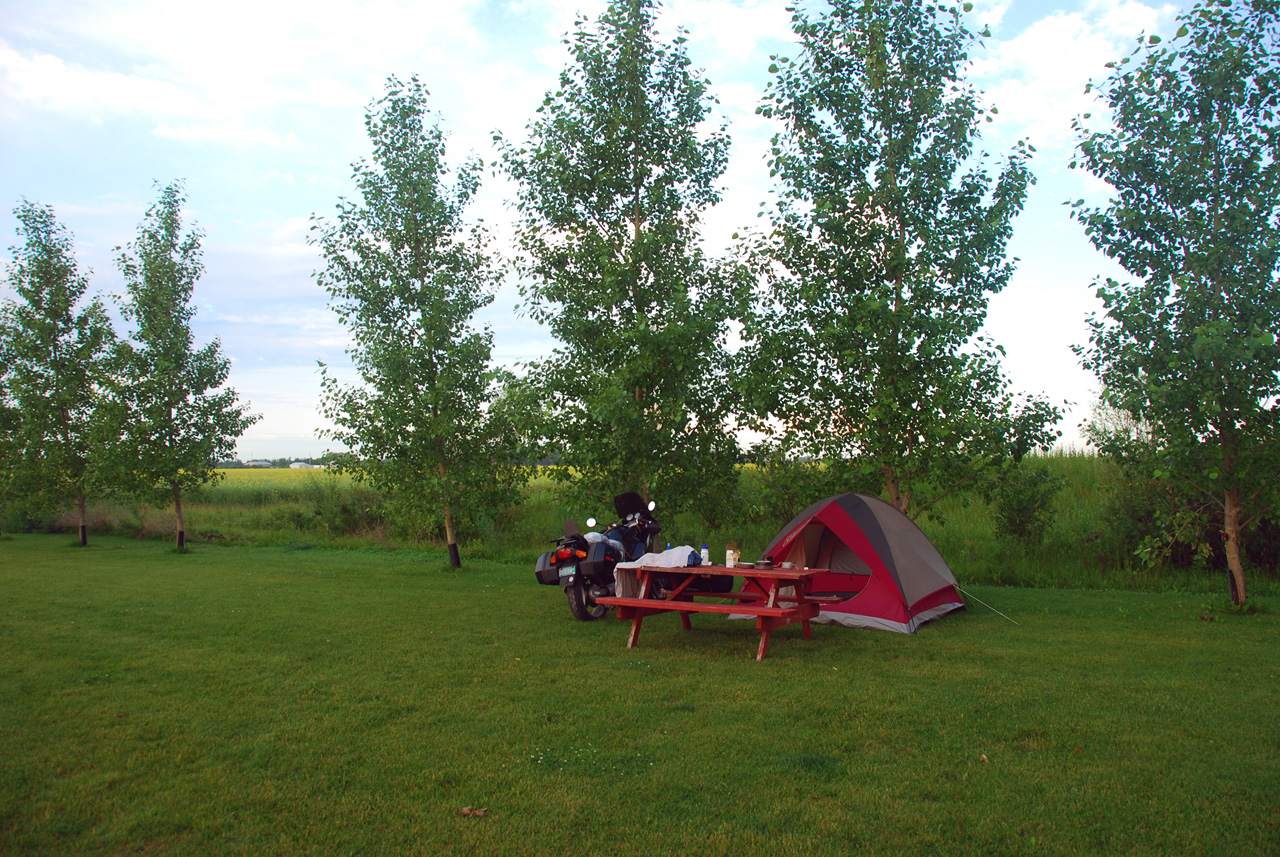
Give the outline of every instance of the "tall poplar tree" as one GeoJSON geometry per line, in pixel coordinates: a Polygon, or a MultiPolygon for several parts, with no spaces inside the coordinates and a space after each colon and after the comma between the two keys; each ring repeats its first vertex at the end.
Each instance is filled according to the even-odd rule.
{"type": "Polygon", "coordinates": [[[0,360],[7,365],[10,402],[18,411],[16,430],[12,433],[10,490],[21,491],[27,505],[53,511],[73,503],[77,510],[80,545],[87,545],[87,505],[89,497],[101,488],[104,459],[102,452],[110,431],[104,431],[104,402],[114,335],[103,304],[97,297],[85,301],[88,279],[78,271],[71,234],[56,219],[52,207],[24,201],[14,211],[24,246],[11,248],[13,256],[7,268],[8,282],[18,296],[0,305],[0,360]]]}
{"type": "Polygon", "coordinates": [[[1006,286],[1014,266],[1004,251],[1032,178],[1027,167],[1031,147],[1019,144],[994,174],[986,156],[974,154],[980,125],[989,112],[964,77],[972,36],[958,10],[916,0],[835,0],[819,15],[795,10],[793,25],[800,47],[798,59],[773,58],[775,75],[759,112],[783,124],[774,141],[770,166],[781,187],[772,231],[753,248],[766,286],[745,322],[741,363],[748,402],[762,427],[773,426],[792,452],[841,461],[854,460],[880,479],[887,499],[907,514],[919,514],[951,491],[978,486],[1001,460],[1051,442],[1058,411],[1040,399],[1017,403],[999,367],[1000,348],[979,335],[990,297],[1006,286]]]}
{"type": "Polygon", "coordinates": [[[315,276],[331,297],[331,305],[351,333],[353,343],[348,352],[361,379],[359,384],[345,384],[322,363],[322,413],[336,425],[321,434],[346,446],[351,453],[338,457],[345,469],[385,490],[407,527],[433,530],[441,522],[453,565],[459,568],[458,523],[482,517],[509,501],[520,473],[509,409],[497,404],[499,374],[491,368],[492,332],[476,328],[474,315],[492,301],[498,276],[489,258],[485,231],[465,224],[464,211],[479,185],[480,161],[465,161],[450,184],[443,132],[427,107],[428,92],[415,77],[405,84],[391,77],[385,95],[371,106],[364,120],[373,149],[371,162],[358,161],[353,168],[360,201],[340,200],[336,221],[315,218],[313,241],[320,247],[326,266],[315,276]]]}
{"type": "MultiPolygon", "coordinates": [[[[3,340],[0,340],[0,523],[1,525],[16,493],[15,488],[16,473],[20,459],[19,429],[21,425],[19,409],[13,397],[11,371],[3,340]]],[[[0,525],[0,535],[4,534],[0,525]]]]}
{"type": "Polygon", "coordinates": [[[1247,600],[1240,542],[1251,524],[1279,507],[1276,473],[1280,467],[1280,156],[1280,5],[1270,0],[1229,3],[1210,0],[1181,15],[1175,38],[1143,37],[1131,56],[1111,65],[1115,71],[1095,88],[1111,109],[1111,127],[1094,129],[1086,116],[1078,120],[1080,163],[1112,187],[1112,200],[1102,208],[1075,203],[1075,212],[1094,245],[1119,262],[1135,279],[1124,283],[1108,279],[1097,287],[1105,312],[1092,318],[1089,344],[1079,352],[1104,385],[1104,401],[1142,425],[1155,452],[1154,476],[1174,481],[1207,501],[1206,510],[1220,515],[1232,598],[1239,604],[1247,600]]]}
{"type": "Polygon", "coordinates": [[[200,232],[194,228],[183,235],[181,209],[185,199],[180,182],[163,187],[158,201],[148,210],[135,240],[120,251],[117,261],[126,283],[121,312],[134,329],[119,347],[119,390],[120,418],[118,462],[120,483],[152,502],[174,505],[176,547],[186,547],[183,495],[220,478],[216,462],[231,456],[238,439],[257,419],[226,384],[231,361],[222,354],[217,339],[197,349],[190,324],[197,310],[191,302],[195,285],[203,271],[200,232]]]}
{"type": "Polygon", "coordinates": [[[524,146],[504,145],[505,168],[518,184],[518,239],[522,252],[523,295],[529,314],[549,328],[560,344],[538,368],[564,460],[592,491],[635,491],[676,508],[722,503],[733,479],[739,449],[729,430],[733,404],[727,387],[726,321],[732,305],[732,278],[700,250],[698,228],[701,215],[721,198],[717,182],[726,168],[729,141],[724,128],[706,127],[713,99],[688,58],[683,34],[667,45],[656,37],[654,0],[616,0],[594,24],[580,19],[568,43],[573,59],[539,109],[524,146]]]}

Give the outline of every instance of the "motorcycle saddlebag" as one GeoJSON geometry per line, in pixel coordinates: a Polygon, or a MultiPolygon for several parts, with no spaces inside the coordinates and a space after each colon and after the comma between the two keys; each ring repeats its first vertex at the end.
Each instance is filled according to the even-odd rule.
{"type": "Polygon", "coordinates": [[[603,542],[594,542],[589,545],[586,559],[579,561],[579,571],[585,575],[588,579],[601,585],[607,585],[614,582],[614,567],[617,561],[616,557],[610,555],[608,545],[603,542]]]}
{"type": "Polygon", "coordinates": [[[560,581],[558,568],[552,562],[553,552],[548,551],[544,553],[538,558],[535,571],[537,579],[540,584],[553,585],[558,585],[560,581]]]}

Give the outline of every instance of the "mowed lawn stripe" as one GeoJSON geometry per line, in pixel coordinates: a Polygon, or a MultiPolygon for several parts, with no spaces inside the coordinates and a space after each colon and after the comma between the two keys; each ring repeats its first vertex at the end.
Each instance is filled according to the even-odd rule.
{"type": "Polygon", "coordinates": [[[1002,853],[1275,854],[1280,848],[1280,749],[1277,617],[1269,614],[1201,620],[1203,596],[973,587],[973,593],[1019,621],[1017,626],[977,605],[910,636],[822,627],[806,642],[797,627],[776,631],[767,661],[756,663],[754,624],[698,615],[687,633],[672,615],[648,619],[638,649],[626,650],[624,622],[575,623],[559,589],[537,586],[526,566],[476,562],[454,572],[441,553],[201,547],[184,556],[157,542],[104,538],[80,550],[65,536],[20,536],[0,541],[0,853],[695,853],[699,854],[1002,853]],[[489,809],[481,819],[458,814],[466,806],[489,809]]]}

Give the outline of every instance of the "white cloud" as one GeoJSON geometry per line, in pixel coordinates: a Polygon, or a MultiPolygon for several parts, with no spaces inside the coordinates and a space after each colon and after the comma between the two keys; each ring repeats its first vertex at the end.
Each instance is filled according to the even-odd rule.
{"type": "Polygon", "coordinates": [[[27,104],[39,109],[96,118],[111,113],[158,112],[188,114],[198,112],[201,107],[189,92],[171,82],[140,74],[124,74],[112,71],[91,69],[46,53],[22,52],[0,43],[0,89],[6,101],[27,104]]]}
{"type": "Polygon", "coordinates": [[[90,121],[120,114],[151,115],[154,133],[171,139],[241,145],[292,146],[300,132],[294,125],[314,125],[325,111],[351,112],[358,130],[361,109],[380,93],[387,74],[420,71],[429,88],[442,79],[449,90],[467,94],[461,105],[480,107],[515,89],[524,77],[518,68],[497,69],[485,56],[488,45],[470,22],[471,3],[422,4],[408,0],[375,0],[357,5],[341,0],[324,0],[263,3],[243,0],[206,4],[173,3],[168,0],[118,0],[112,3],[86,4],[73,15],[41,15],[39,8],[25,9],[4,27],[11,41],[0,42],[0,94],[8,111],[56,111],[90,121]]]}
{"type": "Polygon", "coordinates": [[[759,119],[754,113],[761,100],[761,90],[747,82],[737,81],[718,85],[713,84],[713,90],[720,103],[721,109],[728,114],[735,115],[735,121],[740,123],[745,120],[767,125],[767,120],[759,119]]]}
{"type": "Polygon", "coordinates": [[[268,311],[262,311],[250,314],[240,313],[223,313],[214,315],[213,319],[238,324],[269,325],[286,325],[293,328],[309,331],[326,331],[331,332],[345,330],[333,313],[323,308],[309,307],[287,307],[277,306],[268,311]]]}
{"type": "Polygon", "coordinates": [[[1105,64],[1128,53],[1140,31],[1152,32],[1172,22],[1173,10],[1168,6],[1153,7],[1133,0],[1095,0],[1081,10],[1070,12],[1058,11],[1039,20],[1011,39],[987,39],[984,50],[975,52],[971,80],[984,91],[986,102],[997,106],[1001,117],[994,131],[1009,138],[1028,137],[1038,148],[1059,147],[1075,139],[1070,122],[1084,112],[1100,113],[1101,107],[1095,95],[1084,93],[1088,81],[1106,76],[1105,64]]]}
{"type": "Polygon", "coordinates": [[[291,133],[283,135],[267,129],[251,127],[243,118],[220,124],[190,124],[173,127],[164,122],[152,131],[158,136],[176,140],[210,142],[235,145],[263,145],[275,148],[282,148],[296,146],[297,137],[291,133]]]}
{"type": "Polygon", "coordinates": [[[994,30],[999,28],[1003,21],[1005,15],[1013,4],[1013,0],[990,0],[990,2],[982,2],[974,2],[974,7],[970,14],[970,19],[976,23],[978,27],[989,26],[994,30]]]}
{"type": "Polygon", "coordinates": [[[706,63],[709,70],[731,63],[753,63],[765,68],[768,58],[757,49],[760,42],[781,37],[790,41],[791,13],[786,10],[786,4],[764,0],[747,0],[740,2],[725,0],[673,0],[659,22],[673,31],[677,21],[689,31],[691,54],[699,57],[694,63],[706,63]]]}
{"type": "Polygon", "coordinates": [[[89,218],[127,218],[138,219],[146,205],[137,200],[113,196],[88,202],[55,203],[55,210],[60,217],[89,218]]]}
{"type": "MultiPolygon", "coordinates": [[[[196,4],[159,0],[59,0],[8,4],[0,21],[0,115],[9,170],[0,169],[0,193],[54,202],[95,272],[95,289],[114,277],[111,247],[129,241],[154,194],[152,179],[189,178],[190,217],[206,229],[206,273],[198,289],[205,331],[222,336],[237,358],[233,381],[269,418],[253,430],[262,442],[279,443],[279,454],[306,454],[317,422],[314,358],[338,355],[347,341],[310,274],[319,266],[317,249],[306,244],[309,211],[331,216],[338,195],[353,195],[349,165],[369,152],[362,122],[364,106],[381,95],[387,74],[420,75],[449,133],[449,161],[456,164],[471,150],[491,161],[490,133],[499,128],[514,142],[570,57],[560,39],[579,13],[594,19],[606,0],[367,0],[271,0],[196,4]]],[[[1002,112],[981,146],[997,153],[1025,134],[1042,150],[1032,165],[1042,181],[1016,229],[1025,261],[1009,290],[993,305],[992,328],[1017,359],[1020,386],[1079,387],[1078,368],[1060,343],[1076,341],[1095,263],[1075,224],[1061,229],[1066,198],[1101,198],[1108,188],[1087,174],[1065,170],[1073,116],[1090,111],[1106,119],[1083,91],[1087,79],[1105,74],[1104,63],[1128,53],[1141,30],[1171,33],[1174,9],[1151,0],[976,0],[970,26],[991,25],[996,35],[975,52],[971,79],[1002,112]],[[1075,259],[1081,270],[1062,277],[1063,259],[1075,259]]],[[[771,185],[763,159],[774,124],[754,114],[771,53],[790,51],[789,0],[665,0],[658,23],[667,38],[680,23],[689,30],[692,63],[707,70],[733,138],[724,203],[705,217],[707,249],[718,253],[732,232],[751,224],[771,185]]],[[[516,300],[509,284],[483,318],[495,328],[495,357],[506,362],[540,356],[553,345],[547,330],[509,312],[516,300]]],[[[512,188],[505,179],[488,175],[468,217],[483,216],[509,250],[512,188]]]]}
{"type": "Polygon", "coordinates": [[[312,222],[310,217],[299,216],[288,219],[275,230],[271,236],[273,243],[285,243],[295,245],[306,245],[306,240],[310,232],[312,222]]]}

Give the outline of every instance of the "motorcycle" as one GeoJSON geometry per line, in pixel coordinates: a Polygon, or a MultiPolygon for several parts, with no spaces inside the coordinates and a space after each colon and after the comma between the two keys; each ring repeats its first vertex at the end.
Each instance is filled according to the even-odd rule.
{"type": "MultiPolygon", "coordinates": [[[[576,519],[565,520],[562,537],[554,540],[556,546],[539,557],[535,572],[539,584],[561,586],[566,593],[572,615],[580,621],[590,621],[603,617],[609,608],[596,603],[596,598],[615,595],[615,566],[622,561],[633,561],[648,552],[651,538],[661,531],[661,526],[652,515],[656,504],[651,501],[646,505],[637,492],[627,492],[614,497],[614,504],[619,520],[598,532],[580,533],[576,519]]],[[[596,527],[595,518],[587,518],[587,527],[596,527]]]]}

